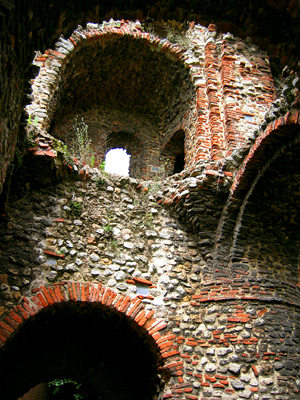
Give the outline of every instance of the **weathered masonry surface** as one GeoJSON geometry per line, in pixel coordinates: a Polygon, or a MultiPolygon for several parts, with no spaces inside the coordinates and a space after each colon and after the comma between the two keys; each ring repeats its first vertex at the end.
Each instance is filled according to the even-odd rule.
{"type": "Polygon", "coordinates": [[[27,108],[27,132],[31,142],[24,163],[24,173],[12,178],[12,183],[19,191],[8,196],[0,227],[0,347],[0,382],[7,399],[16,399],[37,385],[55,378],[55,373],[82,380],[108,399],[191,399],[257,400],[300,399],[299,255],[299,185],[300,181],[299,80],[296,73],[287,71],[276,94],[267,56],[256,47],[230,35],[217,33],[214,25],[203,27],[192,22],[175,43],[159,34],[158,24],[150,33],[139,22],[111,21],[100,24],[92,23],[76,29],[68,39],[61,37],[52,49],[36,54],[34,62],[40,70],[32,82],[32,94],[27,108]],[[107,150],[120,145],[131,153],[130,177],[109,175],[75,161],[68,164],[63,159],[63,146],[72,142],[72,125],[76,115],[88,123],[97,165],[101,163],[107,150]],[[159,168],[166,157],[169,161],[164,176],[155,175],[150,166],[159,168]],[[177,155],[184,155],[183,171],[173,174],[177,155]]]}
{"type": "MultiPolygon", "coordinates": [[[[39,145],[34,154],[52,156],[46,144],[55,151],[55,145],[48,133],[59,139],[64,139],[67,143],[75,113],[89,125],[95,151],[99,162],[103,161],[105,152],[111,148],[110,142],[121,142],[133,155],[133,164],[137,157],[139,167],[135,166],[131,172],[131,176],[144,179],[151,174],[150,166],[159,166],[161,154],[168,153],[166,148],[173,136],[182,130],[186,138],[184,152],[186,168],[191,169],[204,162],[215,164],[226,158],[255,137],[254,133],[262,122],[264,115],[274,99],[274,88],[269,66],[265,54],[259,52],[255,46],[249,46],[230,35],[218,35],[213,24],[208,29],[192,24],[183,38],[185,42],[182,46],[143,31],[140,23],[128,23],[124,21],[113,21],[108,24],[88,24],[86,29],[78,28],[68,40],[61,37],[54,49],[35,56],[34,64],[40,66],[40,72],[33,82],[32,89],[33,102],[26,109],[32,120],[37,119],[35,133],[39,136],[39,145]],[[113,139],[121,132],[123,139],[113,139]]],[[[175,161],[170,153],[171,164],[175,161]]]]}

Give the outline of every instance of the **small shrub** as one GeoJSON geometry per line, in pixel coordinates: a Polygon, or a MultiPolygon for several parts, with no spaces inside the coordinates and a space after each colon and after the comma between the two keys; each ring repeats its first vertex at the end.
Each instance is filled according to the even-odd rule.
{"type": "Polygon", "coordinates": [[[69,204],[70,210],[71,208],[71,213],[75,216],[80,216],[83,210],[83,206],[82,203],[74,201],[71,201],[69,204]]]}
{"type": "Polygon", "coordinates": [[[88,126],[85,122],[83,118],[79,121],[77,116],[74,121],[73,128],[74,137],[72,143],[71,150],[74,156],[82,161],[86,163],[91,159],[91,141],[88,134],[88,126]]]}
{"type": "Polygon", "coordinates": [[[88,126],[82,117],[79,121],[77,116],[73,123],[71,138],[69,139],[70,143],[69,146],[58,140],[54,140],[53,146],[58,152],[62,153],[65,159],[68,164],[74,164],[74,159],[78,160],[80,165],[89,164],[93,169],[95,162],[95,156],[91,147],[91,141],[88,134],[88,126]]]}

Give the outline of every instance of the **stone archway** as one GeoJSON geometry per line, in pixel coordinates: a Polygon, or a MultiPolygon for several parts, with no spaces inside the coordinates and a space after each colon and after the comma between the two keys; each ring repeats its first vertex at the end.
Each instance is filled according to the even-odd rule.
{"type": "Polygon", "coordinates": [[[175,335],[160,333],[168,325],[154,316],[154,311],[146,311],[141,299],[137,297],[133,299],[116,293],[100,284],[67,282],[35,289],[35,295],[30,298],[24,298],[22,304],[16,306],[1,318],[0,331],[2,348],[0,352],[1,364],[1,390],[6,399],[15,399],[24,394],[38,383],[57,378],[72,378],[91,386],[106,399],[161,398],[165,378],[171,374],[168,368],[163,368],[163,360],[180,353],[173,349],[175,335]]]}
{"type": "Polygon", "coordinates": [[[196,94],[191,79],[191,66],[185,62],[184,49],[177,45],[144,32],[140,23],[121,21],[101,24],[88,24],[86,29],[78,27],[67,41],[61,37],[56,44],[55,50],[49,50],[41,57],[37,56],[33,62],[41,68],[32,86],[33,102],[26,107],[31,119],[27,129],[40,137],[39,143],[49,144],[49,133],[53,138],[50,145],[52,152],[45,154],[45,149],[35,149],[34,154],[51,156],[60,151],[57,139],[63,140],[68,146],[72,146],[72,125],[76,116],[83,118],[88,125],[91,144],[97,164],[101,164],[107,151],[112,133],[121,133],[121,140],[126,141],[126,135],[131,137],[133,151],[130,175],[135,178],[149,179],[152,172],[151,166],[158,166],[161,144],[166,136],[170,136],[179,127],[186,130],[193,124],[192,117],[196,94]]]}
{"type": "MultiPolygon", "coordinates": [[[[288,266],[287,256],[290,254],[295,274],[288,273],[293,284],[298,283],[297,264],[298,264],[297,227],[298,213],[297,208],[299,149],[299,111],[294,110],[273,122],[258,136],[240,168],[236,174],[227,203],[224,208],[222,217],[217,231],[215,251],[215,261],[223,260],[224,265],[233,264],[239,269],[238,277],[243,276],[241,263],[252,265],[255,259],[257,271],[264,270],[266,264],[273,258],[274,265],[288,266]],[[250,238],[252,238],[252,250],[250,244],[250,238]]],[[[235,278],[234,268],[231,267],[230,272],[235,278]]],[[[243,272],[246,276],[249,271],[243,272]]]]}
{"type": "Polygon", "coordinates": [[[90,127],[94,149],[101,164],[104,158],[107,135],[112,131],[126,132],[139,137],[140,142],[145,143],[142,156],[147,162],[146,172],[143,165],[136,178],[148,179],[151,174],[151,166],[158,167],[161,149],[177,132],[184,131],[185,169],[190,170],[209,161],[217,167],[237,149],[246,148],[274,98],[274,87],[266,57],[257,49],[248,50],[246,45],[230,35],[218,34],[215,26],[211,25],[207,28],[191,23],[183,44],[174,43],[143,30],[139,22],[112,21],[108,23],[87,25],[85,29],[79,26],[68,39],[60,38],[53,49],[47,50],[43,55],[37,54],[33,63],[41,68],[32,85],[32,102],[26,108],[30,122],[26,129],[35,131],[37,146],[32,149],[34,155],[55,157],[61,148],[54,139],[64,139],[72,127],[74,116],[84,117],[90,127]],[[240,81],[252,87],[250,96],[247,90],[242,94],[249,100],[246,104],[242,99],[240,91],[240,81]],[[258,79],[265,82],[264,88],[257,84],[258,79]],[[256,95],[261,100],[257,104],[256,95]]]}

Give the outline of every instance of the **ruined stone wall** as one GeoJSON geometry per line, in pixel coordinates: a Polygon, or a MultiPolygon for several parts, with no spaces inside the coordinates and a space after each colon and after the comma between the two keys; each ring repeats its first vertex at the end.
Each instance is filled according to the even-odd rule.
{"type": "MultiPolygon", "coordinates": [[[[116,178],[116,182],[110,182],[101,176],[95,176],[95,182],[65,182],[57,187],[50,198],[47,193],[36,193],[17,202],[11,210],[12,213],[3,232],[3,252],[8,255],[1,261],[9,263],[5,269],[8,274],[14,274],[8,279],[14,288],[12,292],[8,289],[7,294],[11,301],[33,283],[36,287],[59,280],[98,281],[109,287],[131,293],[136,293],[136,286],[132,279],[139,278],[152,281],[154,286],[161,282],[162,286],[160,290],[155,287],[149,291],[150,298],[155,292],[156,302],[162,305],[169,288],[173,293],[171,298],[181,299],[192,289],[185,270],[193,273],[194,282],[198,281],[196,271],[200,273],[199,266],[203,261],[197,249],[197,244],[192,234],[185,232],[184,227],[157,204],[151,192],[160,190],[161,181],[149,187],[143,187],[137,182],[124,177],[116,178]],[[176,279],[171,284],[167,273],[172,265],[180,265],[177,272],[183,281],[176,279]],[[17,240],[9,250],[7,246],[11,240],[17,240]]],[[[1,279],[7,283],[8,275],[3,275],[1,279]]]]}
{"type": "MultiPolygon", "coordinates": [[[[298,171],[293,169],[299,162],[299,79],[291,74],[290,87],[284,89],[285,96],[270,110],[274,98],[273,83],[266,56],[251,45],[229,35],[217,34],[214,25],[205,28],[192,23],[179,44],[143,30],[138,22],[130,23],[123,20],[76,29],[68,40],[61,37],[55,48],[36,55],[35,62],[41,70],[33,82],[33,98],[27,109],[30,119],[27,128],[33,142],[30,167],[35,171],[35,186],[39,190],[32,190],[32,174],[15,176],[24,186],[17,196],[8,197],[6,212],[1,217],[0,243],[1,285],[0,328],[1,362],[7,353],[9,363],[0,363],[1,388],[11,384],[13,363],[16,356],[20,357],[17,373],[20,383],[8,397],[35,386],[43,364],[38,354],[50,358],[55,349],[66,356],[61,364],[68,373],[74,373],[73,360],[80,374],[89,362],[93,367],[83,376],[100,385],[101,366],[92,362],[93,351],[102,349],[107,358],[117,360],[112,370],[131,386],[131,374],[142,379],[144,373],[134,368],[130,346],[146,360],[148,350],[151,355],[144,384],[152,397],[180,399],[299,399],[299,233],[298,171]],[[143,169],[157,163],[160,155],[172,158],[180,151],[172,141],[180,131],[185,140],[185,170],[163,181],[154,176],[151,181],[106,175],[85,166],[77,176],[74,165],[64,166],[55,136],[67,142],[75,114],[85,118],[90,127],[92,144],[100,163],[107,148],[120,142],[135,154],[133,176],[143,177],[143,169]],[[132,75],[117,63],[112,51],[113,46],[133,57],[139,49],[156,72],[138,79],[137,61],[132,75]],[[56,332],[67,316],[79,314],[85,323],[76,335],[63,326],[68,335],[65,343],[56,332]],[[110,84],[117,70],[128,79],[112,87],[93,84],[108,76],[110,84]],[[85,71],[82,65],[93,53],[96,48],[101,60],[93,59],[98,75],[88,66],[85,71]],[[55,185],[45,185],[44,174],[56,173],[63,180],[55,185]],[[179,87],[167,88],[169,67],[177,75],[179,87]],[[88,351],[79,352],[80,337],[88,337],[88,351]],[[105,348],[105,336],[98,326],[107,326],[110,349],[105,348]],[[35,332],[42,332],[41,344],[42,352],[35,343],[35,332]],[[84,336],[86,325],[95,331],[96,335],[84,336]],[[128,361],[129,371],[120,362],[123,356],[128,361]],[[71,343],[71,351],[65,352],[66,343],[71,343]],[[143,153],[138,152],[140,142],[144,146],[143,153]],[[131,137],[139,139],[132,146],[131,137]],[[34,362],[29,361],[32,349],[34,362]],[[79,362],[73,353],[80,353],[79,362]],[[80,358],[90,352],[90,358],[80,358]],[[145,156],[144,165],[138,162],[145,156]]],[[[52,358],[41,379],[52,377],[55,364],[52,358]]],[[[130,62],[123,53],[125,67],[130,62]]]]}
{"type": "Polygon", "coordinates": [[[35,57],[34,64],[40,67],[40,72],[33,82],[32,89],[33,101],[26,108],[30,120],[27,129],[39,146],[33,151],[38,155],[55,155],[57,148],[54,137],[69,143],[73,141],[72,126],[75,117],[84,118],[91,129],[92,144],[100,164],[103,160],[103,155],[109,147],[106,141],[113,131],[133,134],[141,144],[139,151],[142,156],[140,171],[135,167],[132,171],[135,177],[144,179],[151,176],[151,166],[159,166],[166,146],[179,129],[185,133],[184,156],[185,168],[190,170],[210,162],[217,169],[224,165],[224,159],[232,157],[250,145],[274,98],[274,86],[266,56],[254,46],[246,44],[230,35],[217,34],[214,25],[206,28],[191,23],[189,28],[175,43],[145,31],[139,22],[112,21],[108,23],[87,25],[86,29],[79,27],[67,40],[61,37],[55,48],[35,57]]]}
{"type": "MultiPolygon", "coordinates": [[[[117,299],[127,299],[134,304],[137,300],[144,308],[136,322],[148,314],[142,325],[152,316],[164,322],[156,339],[164,361],[164,368],[171,374],[163,390],[164,398],[181,398],[190,399],[207,398],[230,399],[246,398],[257,399],[294,399],[298,398],[299,332],[298,310],[299,286],[268,286],[271,281],[255,279],[245,271],[246,264],[232,264],[225,280],[221,266],[211,263],[212,241],[202,237],[213,237],[214,224],[209,224],[211,232],[192,234],[178,220],[172,209],[161,207],[158,200],[166,183],[153,181],[148,185],[130,178],[114,176],[107,177],[95,172],[87,182],[66,181],[53,188],[30,193],[10,204],[1,231],[1,276],[2,316],[9,315],[1,321],[0,340],[5,343],[10,334],[10,326],[35,309],[30,305],[33,300],[36,308],[47,308],[64,300],[96,301],[100,288],[105,288],[102,295],[114,308],[117,299]]],[[[202,206],[209,217],[209,199],[202,196],[202,206]]],[[[210,212],[217,212],[214,204],[210,212]]],[[[175,183],[170,179],[168,187],[175,183]]]]}
{"type": "Polygon", "coordinates": [[[296,2],[283,1],[271,2],[263,1],[259,8],[253,7],[251,3],[247,4],[241,4],[231,0],[225,9],[222,1],[213,4],[188,4],[174,5],[172,0],[168,0],[162,4],[156,1],[127,3],[117,1],[112,9],[109,3],[100,4],[95,0],[88,3],[81,1],[75,4],[71,1],[64,2],[56,1],[52,3],[40,5],[39,1],[32,0],[22,1],[5,1],[1,3],[1,70],[0,74],[1,86],[1,169],[1,191],[6,175],[7,167],[11,164],[19,130],[19,124],[22,113],[22,108],[27,102],[26,95],[28,91],[27,83],[32,77],[30,64],[35,51],[47,49],[56,41],[61,33],[68,37],[78,24],[84,25],[91,20],[97,22],[113,18],[117,19],[146,20],[151,17],[154,21],[168,20],[185,21],[193,21],[207,27],[213,20],[216,24],[218,32],[231,32],[235,35],[244,39],[251,37],[254,43],[267,51],[271,59],[273,70],[278,77],[283,67],[288,63],[292,69],[297,69],[299,44],[298,23],[299,15],[296,2]]]}

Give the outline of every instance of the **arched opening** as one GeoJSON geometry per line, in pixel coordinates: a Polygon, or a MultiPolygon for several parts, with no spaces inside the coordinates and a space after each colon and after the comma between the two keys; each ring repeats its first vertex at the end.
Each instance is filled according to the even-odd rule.
{"type": "Polygon", "coordinates": [[[1,395],[7,400],[15,400],[26,393],[40,383],[58,379],[68,378],[81,383],[88,387],[90,392],[94,393],[102,399],[113,400],[139,399],[152,400],[158,393],[161,383],[158,375],[160,362],[154,340],[125,315],[103,306],[93,303],[71,301],[47,308],[26,321],[10,339],[0,353],[0,375],[1,395]]]}
{"type": "Polygon", "coordinates": [[[184,151],[185,139],[185,132],[181,129],[176,131],[173,135],[168,141],[165,145],[161,154],[161,157],[165,165],[165,167],[168,177],[174,174],[179,173],[184,169],[185,163],[185,155],[184,151]]]}
{"type": "Polygon", "coordinates": [[[129,174],[130,154],[127,154],[126,150],[121,148],[114,148],[112,149],[106,153],[105,160],[105,171],[109,173],[115,173],[119,175],[128,176],[129,174]]]}
{"type": "Polygon", "coordinates": [[[174,174],[179,173],[184,169],[184,153],[180,153],[175,156],[174,170],[174,174]]]}
{"type": "MultiPolygon", "coordinates": [[[[86,29],[79,27],[72,35],[69,41],[67,63],[61,67],[61,79],[56,81],[57,85],[49,87],[50,95],[37,130],[42,129],[55,139],[50,144],[54,150],[62,153],[61,148],[72,146],[72,128],[74,117],[83,118],[88,127],[91,144],[93,166],[98,167],[103,162],[106,152],[113,148],[124,148],[131,155],[129,175],[134,178],[148,180],[153,174],[153,167],[159,166],[163,139],[169,137],[185,114],[186,120],[190,105],[194,105],[196,93],[190,78],[190,69],[185,63],[180,53],[180,49],[168,42],[163,43],[164,49],[156,43],[161,41],[135,28],[135,24],[122,24],[116,32],[107,33],[105,24],[98,26],[97,35],[94,27],[88,25],[86,29]],[[123,136],[121,141],[114,140],[114,144],[109,143],[112,135],[123,136]],[[131,138],[126,146],[122,142],[126,136],[131,138]],[[65,143],[59,145],[58,139],[65,143]],[[74,47],[74,43],[81,38],[74,47]],[[81,40],[84,36],[88,40],[81,40]]],[[[52,72],[56,75],[57,66],[50,57],[47,63],[50,80],[54,79],[52,72]]],[[[30,115],[34,112],[34,104],[40,102],[39,95],[33,86],[34,102],[27,107],[30,115]]],[[[36,81],[48,85],[48,81],[41,69],[36,81]]],[[[61,39],[55,44],[58,50],[67,43],[61,39]]]]}
{"type": "MultiPolygon", "coordinates": [[[[300,238],[299,233],[299,195],[300,173],[298,167],[300,160],[299,125],[284,125],[265,138],[254,154],[240,183],[237,187],[236,196],[240,196],[239,208],[233,207],[229,211],[236,218],[230,254],[231,264],[231,272],[234,277],[241,275],[241,266],[249,265],[243,273],[247,274],[251,273],[254,277],[272,277],[277,280],[297,284],[299,279],[298,275],[300,238]]],[[[228,227],[222,227],[228,238],[228,227]]]]}
{"type": "Polygon", "coordinates": [[[252,274],[255,278],[258,272],[264,274],[278,274],[277,279],[297,280],[297,271],[300,238],[295,221],[299,220],[299,208],[296,207],[298,195],[298,169],[300,149],[299,144],[299,127],[297,123],[298,113],[289,113],[272,124],[263,132],[259,135],[236,174],[234,181],[231,187],[231,194],[225,204],[216,234],[214,252],[213,256],[217,266],[221,261],[224,266],[230,266],[229,274],[235,276],[241,276],[241,270],[245,267],[244,275],[252,274]]]}
{"type": "Polygon", "coordinates": [[[300,165],[300,145],[288,150],[274,161],[259,180],[249,198],[244,211],[233,252],[233,260],[238,261],[242,259],[250,262],[260,275],[273,275],[279,279],[284,279],[294,283],[298,283],[299,246],[300,242],[299,227],[300,218],[299,211],[299,198],[300,170],[294,166],[300,165]]]}
{"type": "Polygon", "coordinates": [[[111,156],[111,151],[113,151],[112,156],[112,163],[115,164],[111,170],[106,172],[112,172],[119,173],[113,170],[116,165],[114,154],[118,150],[124,151],[120,153],[128,165],[128,175],[134,178],[140,178],[146,173],[147,165],[147,159],[145,156],[145,149],[148,144],[146,139],[143,143],[140,139],[139,135],[132,128],[130,131],[126,131],[114,130],[107,135],[106,142],[106,151],[105,159],[109,153],[110,158],[111,156]]]}

